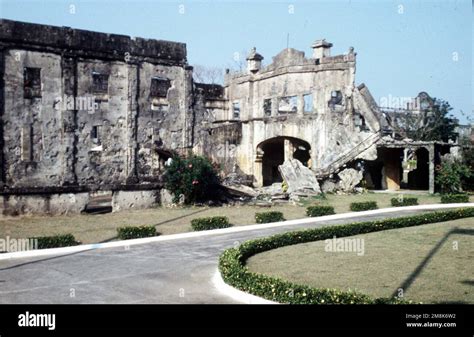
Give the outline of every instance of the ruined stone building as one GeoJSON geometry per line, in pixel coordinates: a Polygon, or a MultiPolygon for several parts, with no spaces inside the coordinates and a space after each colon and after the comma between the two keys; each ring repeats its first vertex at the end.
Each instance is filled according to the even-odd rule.
{"type": "MultiPolygon", "coordinates": [[[[158,203],[162,184],[160,178],[165,162],[174,153],[185,155],[191,152],[207,156],[221,165],[223,175],[234,172],[249,177],[253,186],[265,186],[282,180],[278,168],[286,159],[295,158],[311,169],[322,183],[324,179],[337,183],[337,173],[348,167],[359,168],[362,160],[375,174],[366,170],[364,174],[373,188],[400,188],[401,162],[405,145],[389,140],[384,142],[381,131],[381,112],[366,86],[355,84],[356,54],[352,47],[343,55],[330,56],[332,43],[320,39],[312,45],[312,56],[291,48],[282,50],[267,66],[262,66],[263,57],[254,48],[247,58],[247,70],[242,73],[226,72],[224,86],[193,82],[193,69],[187,62],[186,45],[182,43],[138,38],[5,20],[0,20],[0,190],[4,211],[65,213],[84,211],[92,196],[110,193],[114,210],[132,207],[146,207],[158,203]]],[[[418,148],[426,149],[420,169],[429,180],[424,188],[433,190],[433,172],[435,144],[419,144],[418,148]]]]}

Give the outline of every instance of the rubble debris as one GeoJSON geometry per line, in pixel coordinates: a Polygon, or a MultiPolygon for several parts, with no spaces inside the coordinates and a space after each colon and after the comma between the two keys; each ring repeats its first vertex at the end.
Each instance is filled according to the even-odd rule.
{"type": "Polygon", "coordinates": [[[321,193],[321,189],[314,173],[308,168],[302,164],[299,160],[295,159],[285,161],[282,165],[281,164],[278,168],[282,177],[288,186],[287,193],[291,195],[296,192],[307,195],[313,195],[321,193]]]}
{"type": "Polygon", "coordinates": [[[356,170],[352,168],[347,168],[338,173],[340,180],[338,183],[338,189],[345,192],[352,192],[356,186],[360,183],[363,177],[363,175],[361,171],[356,170]]]}
{"type": "Polygon", "coordinates": [[[234,184],[232,185],[222,185],[222,186],[226,191],[226,192],[232,196],[236,197],[253,198],[258,196],[259,194],[256,190],[248,186],[240,184],[234,184]]]}

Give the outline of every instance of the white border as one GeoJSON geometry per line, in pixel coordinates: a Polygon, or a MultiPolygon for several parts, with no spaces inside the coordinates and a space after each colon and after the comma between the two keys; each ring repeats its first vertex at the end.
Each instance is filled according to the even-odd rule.
{"type": "Polygon", "coordinates": [[[18,258],[23,258],[76,253],[89,250],[130,246],[155,242],[167,241],[232,233],[293,225],[309,224],[322,222],[330,220],[348,219],[361,216],[382,214],[408,210],[430,210],[469,207],[474,207],[474,203],[457,203],[453,204],[438,204],[396,207],[379,209],[375,210],[337,214],[311,218],[307,218],[264,224],[260,224],[241,226],[236,226],[227,228],[194,232],[167,235],[145,238],[82,245],[66,247],[14,252],[0,254],[0,260],[8,260],[18,258]]]}

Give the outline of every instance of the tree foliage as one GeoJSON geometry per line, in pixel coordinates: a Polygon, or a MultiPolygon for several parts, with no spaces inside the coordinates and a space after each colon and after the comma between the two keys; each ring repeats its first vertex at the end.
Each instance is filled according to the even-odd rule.
{"type": "Polygon", "coordinates": [[[440,141],[447,142],[450,140],[455,140],[457,135],[455,130],[458,125],[457,120],[449,113],[453,110],[448,102],[441,99],[433,98],[433,103],[430,107],[417,112],[408,112],[397,113],[395,117],[388,118],[388,122],[394,131],[403,138],[409,138],[418,141],[440,141]]]}

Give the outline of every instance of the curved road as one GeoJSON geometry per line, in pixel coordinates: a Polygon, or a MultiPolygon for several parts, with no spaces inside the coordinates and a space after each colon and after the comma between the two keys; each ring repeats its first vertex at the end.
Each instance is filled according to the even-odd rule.
{"type": "Polygon", "coordinates": [[[203,236],[148,243],[126,247],[96,249],[63,255],[29,258],[17,258],[6,260],[0,260],[0,303],[52,303],[56,304],[93,303],[238,303],[230,297],[216,289],[211,280],[216,270],[218,257],[225,249],[250,239],[303,228],[311,228],[357,221],[361,221],[414,214],[431,210],[428,208],[424,210],[403,210],[395,209],[389,213],[373,215],[362,215],[355,213],[350,219],[328,220],[315,218],[313,222],[306,224],[287,225],[269,228],[246,230],[230,233],[208,234],[203,236]]]}

